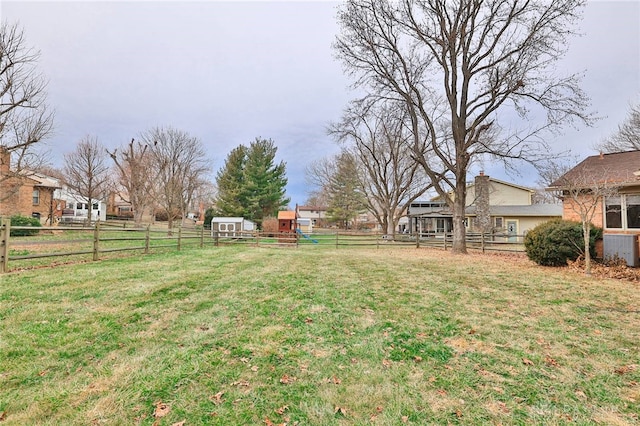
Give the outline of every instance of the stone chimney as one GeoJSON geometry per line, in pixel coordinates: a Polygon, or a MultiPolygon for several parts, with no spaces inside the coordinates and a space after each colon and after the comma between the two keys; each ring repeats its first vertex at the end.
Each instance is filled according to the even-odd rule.
{"type": "Polygon", "coordinates": [[[481,171],[479,175],[475,177],[475,197],[474,204],[476,208],[476,213],[475,224],[478,231],[489,233],[492,229],[492,226],[490,214],[490,178],[481,171]]]}
{"type": "Polygon", "coordinates": [[[9,173],[10,167],[10,159],[11,155],[9,150],[4,146],[0,146],[0,175],[6,175],[9,173]]]}

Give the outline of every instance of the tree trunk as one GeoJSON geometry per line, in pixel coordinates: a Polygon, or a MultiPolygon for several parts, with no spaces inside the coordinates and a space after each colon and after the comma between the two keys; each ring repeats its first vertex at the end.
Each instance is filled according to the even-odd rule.
{"type": "Polygon", "coordinates": [[[588,221],[583,222],[583,229],[584,247],[585,269],[585,275],[591,275],[591,264],[590,241],[590,227],[591,223],[588,221]]]}
{"type": "Polygon", "coordinates": [[[464,179],[459,179],[456,183],[455,197],[453,201],[453,232],[452,253],[465,254],[467,253],[466,242],[466,229],[464,225],[466,198],[466,183],[464,179]]]}

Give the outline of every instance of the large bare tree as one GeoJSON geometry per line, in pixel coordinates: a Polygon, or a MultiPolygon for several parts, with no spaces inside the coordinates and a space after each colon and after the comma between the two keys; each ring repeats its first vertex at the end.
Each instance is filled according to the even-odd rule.
{"type": "Polygon", "coordinates": [[[103,200],[106,196],[110,187],[110,168],[107,162],[107,152],[95,136],[86,135],[79,142],[74,151],[64,155],[64,165],[63,170],[64,182],[71,191],[86,199],[88,206],[88,220],[92,219],[93,202],[96,200],[103,200]]]}
{"type": "Polygon", "coordinates": [[[9,172],[0,177],[0,182],[3,186],[0,202],[12,196],[19,186],[9,184],[18,182],[14,177],[24,177],[44,164],[44,158],[37,145],[52,133],[54,113],[46,106],[46,80],[36,68],[40,53],[28,46],[23,32],[17,25],[4,22],[0,26],[0,147],[5,154],[0,161],[7,161],[11,155],[11,168],[9,172]]]}
{"type": "Polygon", "coordinates": [[[156,178],[151,156],[148,152],[149,145],[140,143],[132,139],[130,143],[119,148],[112,151],[107,151],[114,162],[117,172],[117,184],[124,190],[123,199],[131,204],[134,220],[136,226],[141,226],[144,211],[152,206],[156,189],[155,184],[156,178]]]}
{"type": "Polygon", "coordinates": [[[362,174],[362,188],[366,197],[368,209],[374,216],[385,233],[394,236],[400,218],[409,206],[431,186],[410,148],[411,136],[410,127],[407,126],[407,115],[402,104],[389,102],[363,109],[360,103],[353,103],[343,116],[342,121],[331,126],[330,133],[339,141],[347,145],[355,160],[360,163],[362,174]]]}
{"type": "Polygon", "coordinates": [[[158,205],[167,213],[169,234],[171,234],[174,220],[179,218],[184,220],[195,194],[206,182],[206,177],[211,171],[210,163],[201,141],[185,132],[170,127],[164,128],[158,127],[150,130],[143,134],[141,140],[150,147],[150,151],[155,177],[155,181],[158,205]]]}
{"type": "Polygon", "coordinates": [[[544,139],[545,131],[557,130],[577,119],[588,124],[592,117],[585,113],[589,101],[579,86],[580,75],[559,76],[554,65],[565,53],[576,23],[586,0],[402,0],[395,2],[380,0],[348,0],[337,14],[341,30],[333,47],[349,73],[355,80],[355,86],[367,92],[366,100],[370,102],[394,100],[404,103],[411,124],[413,154],[433,183],[435,189],[449,204],[452,210],[454,231],[453,252],[466,253],[464,226],[467,172],[473,161],[487,156],[507,161],[522,159],[532,161],[540,153],[549,151],[544,139]],[[425,142],[429,150],[422,149],[425,142]]]}
{"type": "Polygon", "coordinates": [[[602,142],[599,146],[600,150],[606,153],[622,152],[627,151],[640,150],[640,104],[631,107],[625,121],[619,125],[617,131],[602,142]]]}

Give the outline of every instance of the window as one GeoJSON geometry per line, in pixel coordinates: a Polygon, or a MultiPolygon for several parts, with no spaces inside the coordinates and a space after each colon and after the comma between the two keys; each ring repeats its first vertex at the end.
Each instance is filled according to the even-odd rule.
{"type": "Polygon", "coordinates": [[[219,226],[219,231],[226,231],[227,229],[227,224],[223,223],[220,223],[219,226]]]}
{"type": "Polygon", "coordinates": [[[93,203],[92,206],[92,210],[98,210],[99,208],[99,204],[97,203],[93,203]]]}
{"type": "Polygon", "coordinates": [[[35,189],[33,190],[32,199],[32,204],[35,205],[39,205],[40,203],[40,195],[39,190],[35,189]]]}
{"type": "Polygon", "coordinates": [[[640,195],[626,195],[626,208],[627,224],[627,228],[631,228],[636,229],[640,228],[640,195]]]}
{"type": "Polygon", "coordinates": [[[504,227],[503,222],[503,217],[494,217],[494,227],[500,229],[501,229],[504,227]]]}
{"type": "Polygon", "coordinates": [[[640,229],[640,194],[628,194],[611,197],[606,197],[605,202],[605,228],[610,229],[640,229]]]}

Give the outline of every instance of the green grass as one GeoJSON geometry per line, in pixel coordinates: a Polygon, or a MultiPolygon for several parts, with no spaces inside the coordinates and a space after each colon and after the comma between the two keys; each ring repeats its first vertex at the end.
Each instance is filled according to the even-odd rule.
{"type": "Polygon", "coordinates": [[[454,256],[440,250],[321,248],[317,250],[274,249],[234,246],[169,252],[0,275],[0,422],[4,425],[45,424],[171,425],[184,420],[186,425],[303,424],[321,425],[416,424],[545,424],[638,424],[640,414],[640,293],[637,284],[588,278],[563,270],[536,267],[522,258],[478,255],[454,256]],[[153,415],[158,403],[166,404],[171,411],[157,420],[153,415]]]}

